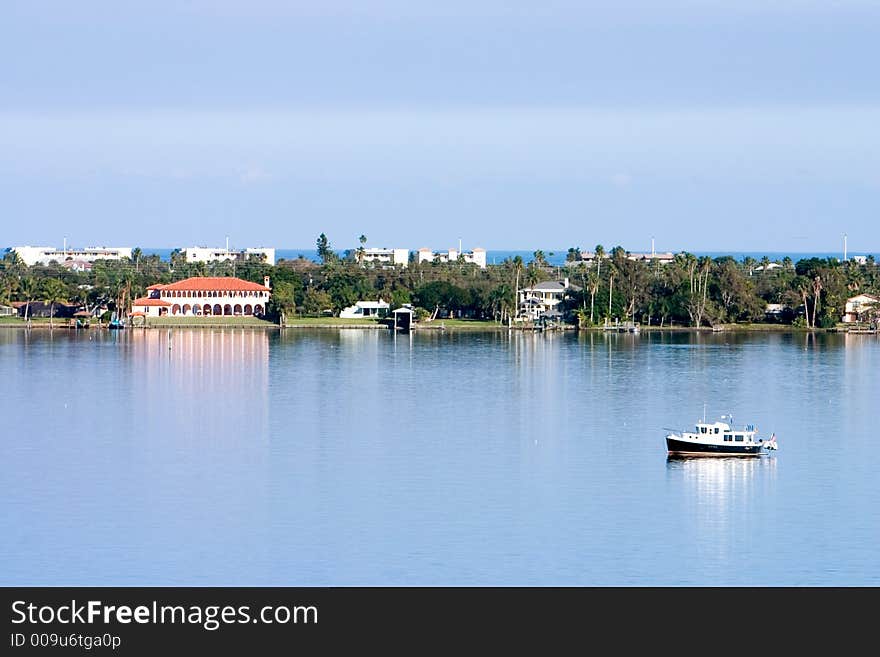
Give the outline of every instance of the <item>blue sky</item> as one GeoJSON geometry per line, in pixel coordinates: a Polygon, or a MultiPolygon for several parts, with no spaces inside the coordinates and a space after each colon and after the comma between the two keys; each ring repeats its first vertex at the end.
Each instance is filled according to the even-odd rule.
{"type": "Polygon", "coordinates": [[[236,245],[309,246],[322,231],[340,248],[355,246],[362,232],[370,245],[443,248],[459,243],[493,249],[590,247],[598,243],[647,250],[652,236],[663,250],[830,251],[839,249],[846,231],[851,252],[880,251],[880,85],[876,85],[880,46],[880,4],[863,0],[739,0],[480,2],[301,2],[209,0],[146,3],[5,1],[0,14],[0,244],[110,244],[158,246],[223,243],[227,234],[236,245]]]}

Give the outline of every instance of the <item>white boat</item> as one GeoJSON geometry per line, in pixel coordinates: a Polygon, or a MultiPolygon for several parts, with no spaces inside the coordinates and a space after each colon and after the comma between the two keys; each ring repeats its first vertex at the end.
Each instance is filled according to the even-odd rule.
{"type": "MultiPolygon", "coordinates": [[[[777,449],[775,432],[768,440],[758,439],[755,425],[737,428],[725,421],[707,422],[704,415],[703,421],[697,421],[694,432],[670,430],[666,437],[667,450],[670,456],[760,456],[768,451],[777,449]]],[[[722,420],[726,419],[733,420],[727,416],[722,416],[722,420]]]]}

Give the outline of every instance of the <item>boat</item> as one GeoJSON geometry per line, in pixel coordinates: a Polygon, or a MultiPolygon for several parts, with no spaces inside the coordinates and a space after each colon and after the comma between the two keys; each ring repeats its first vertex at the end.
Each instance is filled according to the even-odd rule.
{"type": "Polygon", "coordinates": [[[760,456],[778,448],[775,433],[767,440],[758,439],[755,424],[739,428],[732,427],[732,416],[721,416],[722,420],[728,419],[730,423],[725,421],[707,422],[704,415],[703,420],[697,422],[694,432],[667,429],[666,442],[668,454],[672,456],[760,456]]]}
{"type": "Polygon", "coordinates": [[[125,325],[124,321],[118,318],[115,312],[114,312],[109,320],[107,328],[111,330],[115,330],[124,329],[125,325]]]}

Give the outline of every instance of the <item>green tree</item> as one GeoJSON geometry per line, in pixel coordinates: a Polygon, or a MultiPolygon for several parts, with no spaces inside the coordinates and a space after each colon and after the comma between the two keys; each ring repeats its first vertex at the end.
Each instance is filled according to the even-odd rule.
{"type": "Polygon", "coordinates": [[[325,265],[334,261],[335,259],[335,253],[332,249],[327,236],[322,232],[317,239],[316,242],[318,256],[325,265]]]}
{"type": "Polygon", "coordinates": [[[25,314],[24,316],[25,322],[29,322],[30,318],[29,312],[31,303],[36,300],[40,293],[40,282],[31,277],[26,277],[21,280],[19,284],[19,293],[20,297],[25,303],[25,314]]]}
{"type": "Polygon", "coordinates": [[[60,280],[53,278],[49,278],[44,281],[42,287],[42,300],[50,304],[50,311],[49,315],[50,321],[50,329],[53,328],[54,308],[56,304],[61,302],[66,301],[67,289],[65,285],[60,280]]]}

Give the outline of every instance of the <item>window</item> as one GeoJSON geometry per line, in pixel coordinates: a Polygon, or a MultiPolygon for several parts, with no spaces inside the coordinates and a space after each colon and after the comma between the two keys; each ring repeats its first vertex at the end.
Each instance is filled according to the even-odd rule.
{"type": "Polygon", "coordinates": [[[717,426],[714,431],[715,434],[717,434],[721,431],[720,430],[717,426]]]}
{"type": "Polygon", "coordinates": [[[705,427],[700,427],[700,433],[705,434],[706,434],[707,430],[707,428],[705,427]]]}
{"type": "Polygon", "coordinates": [[[735,437],[735,441],[740,442],[741,442],[744,440],[744,436],[741,434],[736,434],[735,437]]]}
{"type": "Polygon", "coordinates": [[[732,436],[729,434],[725,434],[724,437],[724,441],[727,442],[731,441],[732,440],[732,436]]]}

